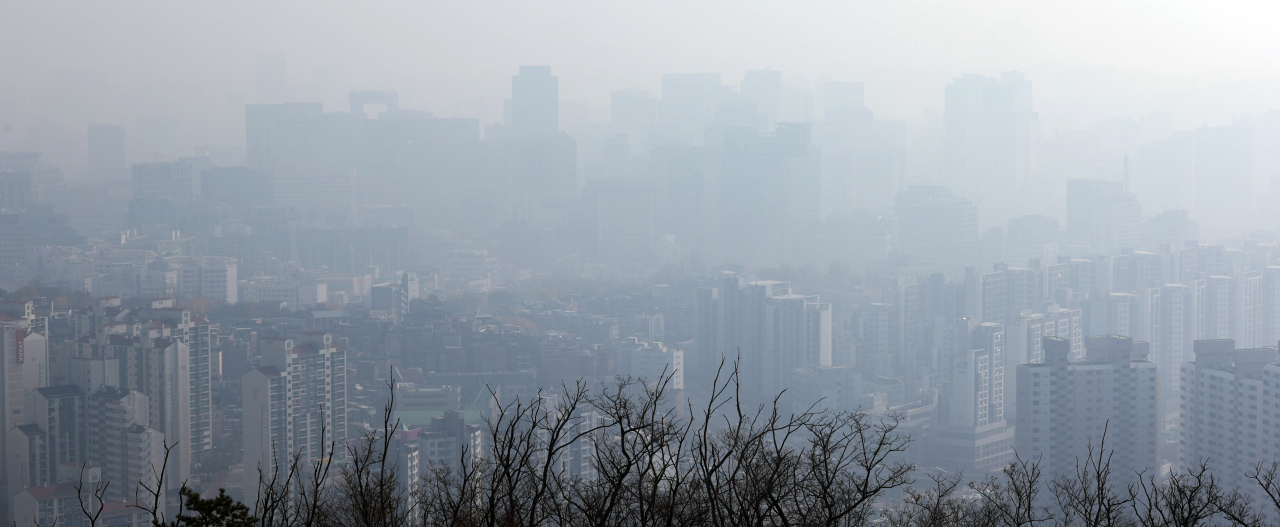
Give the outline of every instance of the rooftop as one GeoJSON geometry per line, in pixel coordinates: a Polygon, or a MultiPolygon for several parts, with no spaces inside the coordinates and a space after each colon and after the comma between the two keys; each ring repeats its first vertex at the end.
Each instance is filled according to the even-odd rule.
{"type": "Polygon", "coordinates": [[[37,391],[42,395],[47,398],[74,396],[80,396],[85,394],[77,385],[68,384],[59,386],[38,388],[37,391]]]}

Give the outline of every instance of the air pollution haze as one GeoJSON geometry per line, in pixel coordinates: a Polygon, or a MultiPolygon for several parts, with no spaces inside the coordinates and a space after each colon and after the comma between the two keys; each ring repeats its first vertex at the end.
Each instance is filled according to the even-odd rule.
{"type": "Polygon", "coordinates": [[[1254,2],[754,2],[508,2],[151,2],[0,2],[0,476],[0,516],[16,525],[435,526],[802,525],[1148,527],[1269,526],[1280,513],[1280,215],[1280,9],[1254,2]]]}

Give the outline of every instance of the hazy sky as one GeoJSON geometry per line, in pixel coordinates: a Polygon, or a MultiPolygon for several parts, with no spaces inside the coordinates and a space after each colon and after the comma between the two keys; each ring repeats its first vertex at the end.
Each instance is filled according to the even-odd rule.
{"type": "Polygon", "coordinates": [[[782,2],[651,0],[641,2],[493,1],[450,2],[152,1],[69,2],[0,0],[0,118],[12,131],[0,134],[0,149],[37,146],[82,132],[85,122],[111,122],[157,130],[177,127],[186,142],[231,143],[241,141],[243,104],[254,100],[255,58],[261,53],[286,56],[293,95],[339,109],[349,89],[397,89],[403,106],[430,110],[444,116],[474,116],[496,121],[518,65],[547,63],[560,78],[562,98],[606,105],[610,89],[641,88],[657,95],[662,72],[716,71],[736,85],[745,70],[773,67],[796,85],[825,79],[866,81],[869,106],[882,115],[916,120],[924,108],[941,108],[943,84],[962,72],[994,75],[1009,69],[1022,69],[1035,84],[1038,111],[1076,113],[1083,122],[1112,116],[1133,117],[1166,105],[1190,121],[1211,120],[1279,106],[1274,79],[1280,77],[1280,9],[1264,2],[1088,1],[1062,2],[796,1],[782,2]]]}

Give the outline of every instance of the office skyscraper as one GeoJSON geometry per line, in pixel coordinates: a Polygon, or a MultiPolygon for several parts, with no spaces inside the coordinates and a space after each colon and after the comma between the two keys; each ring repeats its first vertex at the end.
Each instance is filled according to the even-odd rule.
{"type": "Polygon", "coordinates": [[[781,109],[783,84],[781,71],[772,70],[753,70],[746,73],[740,89],[740,95],[745,102],[755,105],[760,113],[764,114],[767,124],[771,125],[781,119],[781,109]]]}
{"type": "Polygon", "coordinates": [[[195,177],[193,173],[193,167],[188,163],[180,161],[135,164],[132,169],[133,193],[135,200],[141,199],[150,200],[169,200],[178,205],[189,205],[194,198],[195,184],[195,177]]]}
{"type": "Polygon", "coordinates": [[[902,344],[900,340],[902,322],[899,315],[898,305],[883,303],[864,303],[859,308],[859,321],[856,365],[865,372],[879,376],[894,377],[897,369],[903,366],[901,354],[902,344]]]}
{"type": "Polygon", "coordinates": [[[584,194],[591,208],[595,231],[596,253],[599,260],[615,263],[642,264],[653,261],[655,241],[655,193],[648,185],[640,184],[635,180],[594,180],[585,189],[584,194]]]}
{"type": "Polygon", "coordinates": [[[512,133],[517,136],[537,135],[559,132],[559,109],[558,78],[552,75],[550,66],[520,66],[519,74],[512,77],[511,121],[512,133]]]}
{"type": "Polygon", "coordinates": [[[799,232],[815,229],[822,220],[823,184],[819,149],[812,141],[811,126],[806,123],[779,123],[774,134],[759,136],[749,130],[738,128],[716,129],[707,133],[708,141],[717,143],[713,148],[724,150],[725,158],[714,178],[719,179],[716,201],[718,210],[717,219],[726,249],[737,249],[736,259],[755,265],[775,265],[791,259],[799,232]]]}
{"type": "Polygon", "coordinates": [[[1035,117],[1033,113],[1031,83],[1019,72],[1004,72],[999,79],[975,75],[965,75],[946,85],[945,104],[945,161],[944,174],[951,185],[966,189],[983,204],[1004,202],[1013,191],[1027,185],[1032,169],[1032,142],[1035,117]]]}
{"type": "Polygon", "coordinates": [[[825,117],[830,120],[848,112],[855,111],[859,112],[865,110],[864,93],[864,84],[860,82],[844,82],[832,81],[824,83],[823,96],[823,104],[825,117]]]}
{"type": "Polygon", "coordinates": [[[658,113],[659,136],[655,141],[669,143],[702,144],[707,127],[713,122],[715,113],[726,98],[728,88],[721,83],[720,75],[715,73],[677,73],[679,74],[663,74],[661,100],[658,113]]]}
{"type": "Polygon", "coordinates": [[[1123,181],[1109,181],[1073,179],[1067,182],[1067,200],[1066,231],[1070,242],[1089,247],[1091,251],[1101,254],[1111,253],[1118,249],[1135,247],[1141,240],[1141,207],[1134,195],[1126,191],[1123,181]]]}
{"type": "Polygon", "coordinates": [[[11,213],[26,209],[32,200],[32,182],[35,166],[40,156],[39,152],[0,152],[0,209],[8,209],[11,213]]]}
{"type": "Polygon", "coordinates": [[[100,179],[115,179],[124,177],[129,173],[126,158],[126,139],[124,127],[107,124],[97,124],[88,126],[87,140],[88,144],[88,174],[91,178],[100,179]]]}
{"type": "Polygon", "coordinates": [[[978,209],[969,200],[956,196],[949,188],[934,186],[911,186],[908,190],[897,193],[895,207],[899,223],[900,250],[910,253],[919,262],[936,266],[951,276],[959,276],[964,268],[975,264],[980,258],[981,247],[979,234],[978,209]]]}

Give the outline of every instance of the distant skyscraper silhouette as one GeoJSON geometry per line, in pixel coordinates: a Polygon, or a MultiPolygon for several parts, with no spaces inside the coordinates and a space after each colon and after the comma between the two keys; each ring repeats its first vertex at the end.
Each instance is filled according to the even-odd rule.
{"type": "Polygon", "coordinates": [[[979,200],[980,204],[1001,202],[1011,197],[1011,193],[1024,186],[1031,174],[1032,132],[1035,121],[1032,105],[1031,83],[1019,72],[1004,72],[999,79],[975,75],[964,75],[945,87],[945,173],[951,185],[963,189],[979,200]]]}
{"type": "Polygon", "coordinates": [[[667,142],[693,144],[701,144],[708,125],[712,123],[715,112],[724,101],[728,88],[721,84],[720,74],[710,73],[682,73],[680,74],[664,74],[662,81],[662,99],[659,109],[659,121],[661,125],[661,140],[667,142]]]}
{"type": "Polygon", "coordinates": [[[765,114],[768,125],[780,121],[783,84],[781,72],[773,70],[757,70],[746,72],[740,91],[743,100],[758,106],[759,112],[765,114]]]}
{"type": "Polygon", "coordinates": [[[515,135],[522,136],[559,132],[559,109],[558,78],[552,75],[549,66],[521,66],[519,74],[512,77],[511,126],[515,135]]]}
{"type": "Polygon", "coordinates": [[[97,179],[111,179],[124,177],[127,173],[125,132],[123,127],[109,124],[89,125],[88,132],[88,173],[90,177],[97,179]]]}
{"type": "Polygon", "coordinates": [[[32,182],[36,164],[40,156],[39,152],[18,152],[8,151],[0,153],[0,208],[12,211],[19,211],[25,209],[32,200],[32,182]]]}
{"type": "Polygon", "coordinates": [[[860,82],[839,82],[833,81],[824,83],[823,105],[826,118],[831,119],[834,113],[851,110],[861,110],[865,108],[864,97],[864,84],[860,82]]]}

